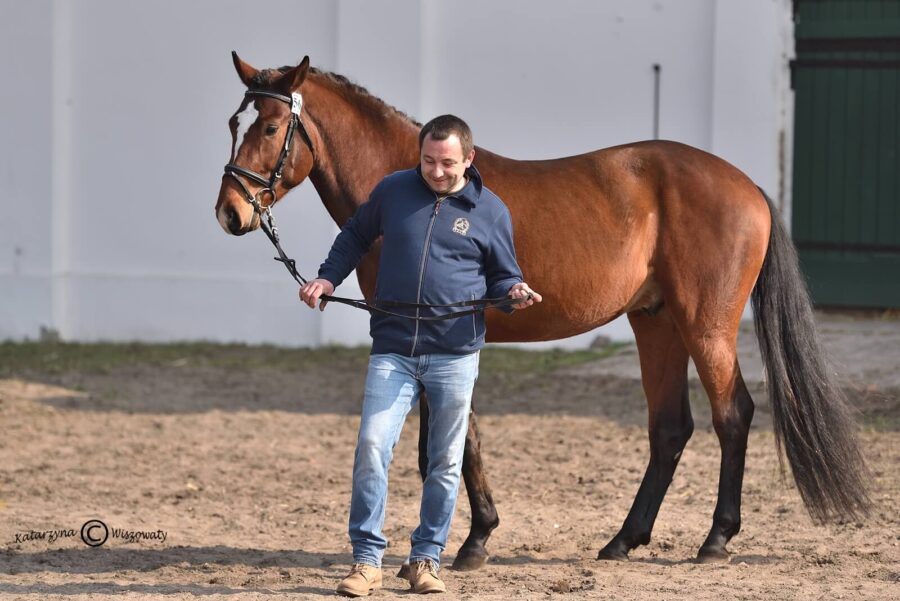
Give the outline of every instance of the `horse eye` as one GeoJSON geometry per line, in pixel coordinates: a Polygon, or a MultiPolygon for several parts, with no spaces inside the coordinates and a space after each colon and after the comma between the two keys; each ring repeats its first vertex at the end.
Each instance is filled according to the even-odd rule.
{"type": "Polygon", "coordinates": [[[278,129],[278,125],[268,125],[265,131],[266,135],[272,135],[276,133],[278,129]]]}

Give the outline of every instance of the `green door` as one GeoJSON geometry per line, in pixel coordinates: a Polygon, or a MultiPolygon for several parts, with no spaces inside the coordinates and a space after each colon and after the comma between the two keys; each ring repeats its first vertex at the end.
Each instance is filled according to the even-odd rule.
{"type": "Polygon", "coordinates": [[[815,304],[822,306],[869,307],[900,307],[900,92],[900,0],[795,0],[795,30],[797,57],[792,66],[792,79],[795,92],[795,123],[793,172],[792,232],[815,304]]]}

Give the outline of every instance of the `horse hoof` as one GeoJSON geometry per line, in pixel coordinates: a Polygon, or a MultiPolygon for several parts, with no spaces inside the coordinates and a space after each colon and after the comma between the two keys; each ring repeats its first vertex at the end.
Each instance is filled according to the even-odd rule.
{"type": "Polygon", "coordinates": [[[628,561],[628,550],[621,545],[614,542],[611,542],[598,552],[597,560],[614,561],[628,561]]]}
{"type": "Polygon", "coordinates": [[[403,563],[397,574],[397,577],[402,579],[409,580],[410,572],[410,563],[403,563]]]}
{"type": "Polygon", "coordinates": [[[724,548],[716,549],[705,549],[701,548],[699,551],[696,559],[697,563],[728,563],[730,560],[730,554],[724,548]]]}
{"type": "Polygon", "coordinates": [[[471,551],[465,552],[461,550],[456,557],[450,569],[461,571],[470,571],[479,569],[483,567],[487,561],[489,556],[486,552],[479,552],[471,551]]]}

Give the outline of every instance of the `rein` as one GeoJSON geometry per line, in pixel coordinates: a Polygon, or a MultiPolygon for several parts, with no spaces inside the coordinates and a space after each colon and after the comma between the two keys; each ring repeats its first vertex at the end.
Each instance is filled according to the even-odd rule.
{"type": "MultiPolygon", "coordinates": [[[[284,165],[290,153],[294,134],[299,131],[311,152],[315,154],[312,141],[300,118],[303,97],[295,91],[290,97],[273,92],[261,90],[248,90],[244,96],[251,99],[255,96],[269,97],[291,105],[291,116],[281,153],[269,178],[231,162],[225,166],[224,171],[236,180],[244,194],[245,198],[260,218],[260,226],[279,254],[273,259],[282,263],[296,282],[302,286],[309,281],[297,271],[295,260],[288,257],[281,246],[277,228],[271,208],[276,201],[274,186],[282,178],[284,165]],[[250,191],[241,177],[251,180],[263,186],[254,195],[250,191]],[[264,205],[259,199],[265,192],[271,196],[271,202],[264,205]]],[[[378,305],[364,299],[352,299],[322,294],[319,299],[347,305],[368,311],[417,321],[444,321],[478,313],[490,308],[500,309],[527,301],[531,296],[521,299],[506,297],[467,300],[448,304],[411,303],[396,301],[376,301],[378,305]],[[407,315],[387,310],[381,307],[416,309],[450,309],[462,307],[474,307],[434,316],[407,315]]]]}

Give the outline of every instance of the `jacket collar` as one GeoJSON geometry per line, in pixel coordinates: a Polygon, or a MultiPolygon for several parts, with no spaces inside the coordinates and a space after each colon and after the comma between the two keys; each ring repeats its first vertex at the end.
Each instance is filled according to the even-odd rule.
{"type": "MultiPolygon", "coordinates": [[[[483,188],[483,181],[480,173],[474,165],[472,165],[466,169],[465,174],[468,179],[467,183],[462,190],[449,196],[457,198],[473,206],[475,206],[481,195],[483,188]]],[[[421,165],[417,165],[415,170],[419,177],[422,184],[433,194],[434,192],[428,185],[423,176],[421,170],[421,165]]]]}

